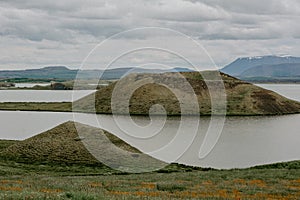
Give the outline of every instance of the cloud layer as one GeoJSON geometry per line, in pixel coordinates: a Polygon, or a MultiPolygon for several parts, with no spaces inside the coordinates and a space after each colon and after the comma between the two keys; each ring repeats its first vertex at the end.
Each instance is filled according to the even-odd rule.
{"type": "MultiPolygon", "coordinates": [[[[270,0],[262,1],[254,0],[250,1],[230,0],[155,0],[151,1],[141,0],[129,0],[119,1],[115,0],[105,1],[101,0],[93,1],[65,0],[67,1],[46,0],[42,1],[34,0],[23,1],[19,0],[3,0],[0,4],[0,40],[1,44],[0,53],[0,69],[34,68],[46,65],[53,65],[57,64],[78,67],[84,58],[95,45],[114,34],[133,28],[150,26],[170,28],[181,32],[200,42],[208,51],[217,64],[221,66],[240,56],[248,56],[267,54],[288,54],[300,56],[300,28],[298,24],[300,20],[300,2],[296,0],[270,0]]],[[[159,36],[149,33],[142,37],[133,35],[126,38],[120,38],[120,44],[142,40],[159,36]]],[[[107,53],[113,52],[115,48],[110,48],[107,53]]],[[[180,40],[174,40],[180,44],[180,40]]]]}

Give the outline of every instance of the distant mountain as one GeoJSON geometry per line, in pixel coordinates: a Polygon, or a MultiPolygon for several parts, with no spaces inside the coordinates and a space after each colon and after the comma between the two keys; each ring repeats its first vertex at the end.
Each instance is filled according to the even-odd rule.
{"type": "Polygon", "coordinates": [[[282,78],[291,77],[299,77],[300,79],[300,63],[283,63],[285,64],[269,65],[264,65],[253,67],[245,71],[241,74],[238,76],[243,77],[259,77],[257,76],[264,77],[282,78]]]}
{"type": "Polygon", "coordinates": [[[72,80],[76,78],[78,74],[81,79],[99,79],[100,75],[102,75],[101,79],[107,80],[112,79],[118,79],[124,75],[128,73],[155,73],[172,72],[176,71],[180,72],[185,71],[192,71],[187,68],[174,68],[169,70],[151,69],[135,68],[131,67],[125,68],[116,68],[103,71],[104,70],[86,70],[70,69],[64,66],[49,66],[43,68],[37,69],[15,70],[8,70],[0,71],[0,79],[22,78],[33,79],[55,79],[72,80]]]}
{"type": "MultiPolygon", "coordinates": [[[[221,71],[227,74],[238,77],[242,77],[244,72],[245,72],[250,69],[256,67],[265,68],[263,67],[268,66],[266,70],[273,70],[271,66],[277,66],[281,64],[285,64],[286,67],[290,64],[299,64],[300,62],[300,57],[284,56],[277,56],[269,55],[271,56],[267,56],[247,57],[239,58],[234,61],[220,70],[221,71]]],[[[260,76],[260,74],[256,74],[256,76],[260,76]]],[[[273,72],[267,72],[270,74],[273,72]]]]}
{"type": "Polygon", "coordinates": [[[77,70],[71,70],[64,66],[48,66],[50,67],[46,67],[38,69],[15,70],[10,70],[0,71],[0,77],[1,79],[14,78],[21,78],[40,79],[72,79],[76,76],[77,70]]]}

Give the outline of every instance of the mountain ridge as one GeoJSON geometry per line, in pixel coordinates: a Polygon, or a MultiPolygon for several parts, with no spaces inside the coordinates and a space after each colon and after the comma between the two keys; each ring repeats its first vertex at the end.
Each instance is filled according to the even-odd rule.
{"type": "Polygon", "coordinates": [[[238,58],[229,64],[224,67],[220,70],[221,72],[226,73],[233,76],[240,77],[243,72],[247,70],[257,66],[270,65],[287,64],[291,64],[300,63],[300,57],[288,56],[284,56],[269,55],[265,56],[245,57],[238,58]]]}
{"type": "Polygon", "coordinates": [[[284,63],[282,64],[270,65],[266,65],[256,66],[249,69],[240,74],[240,77],[257,77],[257,75],[265,77],[272,77],[276,78],[285,77],[300,77],[300,63],[284,63]]]}
{"type": "Polygon", "coordinates": [[[54,79],[73,80],[77,78],[82,79],[99,79],[101,75],[102,80],[118,79],[127,73],[133,73],[131,72],[142,73],[161,73],[173,71],[192,71],[187,68],[178,68],[180,67],[169,69],[151,69],[130,67],[122,68],[114,68],[105,70],[97,69],[89,69],[85,70],[77,69],[71,69],[65,66],[46,66],[46,67],[34,69],[16,70],[0,70],[0,79],[22,78],[37,79],[54,79]]]}

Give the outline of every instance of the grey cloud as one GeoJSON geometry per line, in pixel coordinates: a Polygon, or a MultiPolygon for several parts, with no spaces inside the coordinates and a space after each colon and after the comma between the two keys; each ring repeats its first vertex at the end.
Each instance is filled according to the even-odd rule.
{"type": "Polygon", "coordinates": [[[44,39],[53,40],[64,40],[70,37],[70,32],[58,29],[57,26],[57,22],[55,18],[49,16],[42,12],[37,12],[30,10],[21,10],[13,8],[0,8],[0,18],[1,32],[0,30],[1,35],[8,35],[22,38],[35,41],[40,41],[44,39]]]}
{"type": "Polygon", "coordinates": [[[100,1],[102,0],[96,1],[85,0],[84,2],[80,0],[66,0],[62,1],[58,0],[43,0],[42,2],[39,0],[29,0],[25,1],[21,0],[1,0],[1,4],[15,8],[21,9],[42,10],[52,12],[59,12],[63,11],[68,12],[75,12],[85,6],[89,6],[93,7],[98,6],[103,6],[105,3],[105,1],[100,1]]]}
{"type": "MultiPolygon", "coordinates": [[[[262,6],[262,1],[236,1],[238,0],[224,1],[217,0],[191,1],[176,0],[172,1],[163,0],[147,1],[138,1],[134,0],[118,2],[119,1],[84,1],[51,1],[47,0],[42,2],[35,0],[27,1],[7,1],[2,4],[1,17],[2,19],[0,23],[4,28],[0,31],[1,35],[14,35],[31,40],[44,40],[42,39],[70,42],[76,34],[87,34],[97,37],[108,37],[118,32],[140,26],[159,26],[173,28],[195,37],[211,39],[269,39],[276,38],[287,34],[279,33],[287,30],[282,29],[277,31],[274,21],[281,22],[280,26],[286,26],[286,24],[295,24],[299,20],[289,21],[290,20],[283,21],[277,13],[286,13],[289,7],[292,13],[299,11],[298,3],[291,7],[295,1],[291,0],[279,1],[270,0],[264,1],[264,5],[271,5],[269,6],[262,6]],[[255,13],[264,13],[264,15],[258,15],[255,13]],[[271,12],[270,16],[265,14],[271,12]],[[274,11],[277,15],[273,15],[274,11]]],[[[291,32],[292,37],[298,34],[291,32]]]]}
{"type": "MultiPolygon", "coordinates": [[[[235,0],[154,0],[150,1],[144,0],[125,0],[121,1],[113,0],[108,1],[102,0],[42,0],[1,0],[0,5],[0,36],[2,48],[9,49],[13,52],[20,45],[30,44],[26,49],[27,53],[18,51],[28,58],[35,57],[34,62],[47,62],[59,55],[53,51],[66,48],[65,51],[72,51],[74,55],[80,54],[100,41],[122,31],[138,27],[150,27],[148,26],[171,28],[202,41],[221,43],[220,49],[224,49],[232,44],[237,44],[243,41],[250,41],[257,44],[255,51],[260,48],[268,48],[268,46],[263,47],[262,42],[270,41],[264,45],[272,45],[273,50],[278,45],[282,51],[289,51],[288,46],[295,51],[299,49],[294,47],[297,43],[290,42],[286,45],[282,45],[288,41],[300,39],[300,27],[298,23],[300,19],[300,1],[296,0],[258,0],[247,1],[235,0]],[[46,56],[48,51],[49,58],[38,58],[34,56],[39,52],[46,56]]],[[[119,40],[145,40],[150,37],[161,37],[156,33],[148,33],[142,36],[133,34],[119,40]]],[[[12,58],[13,54],[7,51],[2,51],[3,59],[7,62],[8,58],[12,58]]],[[[68,58],[69,62],[78,59],[70,55],[68,58]]],[[[30,62],[23,58],[19,58],[19,62],[30,62]]],[[[232,54],[236,55],[241,53],[237,51],[232,54]]],[[[220,53],[222,57],[230,56],[220,53]]],[[[291,52],[281,52],[291,54],[291,52]]]]}
{"type": "Polygon", "coordinates": [[[300,2],[297,0],[283,0],[279,1],[277,0],[267,0],[261,1],[263,0],[240,1],[242,0],[188,0],[195,3],[198,2],[205,2],[206,4],[221,7],[225,10],[237,13],[244,13],[255,15],[299,15],[300,13],[300,2]]]}
{"type": "Polygon", "coordinates": [[[230,17],[228,13],[221,8],[217,8],[200,2],[192,3],[187,1],[176,0],[172,1],[164,1],[154,4],[148,5],[149,12],[144,13],[144,16],[156,19],[164,20],[190,22],[197,22],[215,20],[225,19],[230,17]]]}
{"type": "Polygon", "coordinates": [[[96,36],[109,35],[114,32],[122,30],[121,25],[117,25],[117,23],[109,20],[116,20],[121,18],[121,12],[119,17],[115,6],[106,4],[98,1],[88,1],[84,3],[81,1],[43,1],[43,2],[31,0],[29,1],[17,1],[5,2],[0,4],[0,24],[2,28],[0,32],[1,35],[10,35],[30,40],[39,41],[44,39],[49,40],[68,42],[73,39],[77,32],[83,34],[90,34],[96,36]]]}

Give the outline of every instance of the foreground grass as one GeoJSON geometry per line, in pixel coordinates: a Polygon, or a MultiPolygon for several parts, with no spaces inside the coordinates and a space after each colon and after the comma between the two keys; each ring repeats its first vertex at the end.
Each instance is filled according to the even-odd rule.
{"type": "Polygon", "coordinates": [[[247,169],[249,170],[205,171],[175,172],[169,173],[157,173],[136,174],[85,176],[59,176],[52,174],[37,174],[2,176],[0,178],[0,199],[297,199],[300,195],[300,175],[299,170],[275,169],[247,169]]]}
{"type": "Polygon", "coordinates": [[[140,174],[125,174],[105,167],[93,166],[75,165],[69,166],[65,165],[32,163],[21,163],[5,160],[1,160],[0,165],[0,199],[269,199],[297,199],[300,194],[300,178],[299,162],[294,162],[264,166],[248,169],[222,170],[203,169],[199,168],[187,167],[175,164],[171,165],[166,168],[156,172],[140,174]]]}
{"type": "MultiPolygon", "coordinates": [[[[297,199],[300,195],[300,161],[262,166],[246,169],[220,170],[206,169],[175,164],[170,165],[165,168],[155,172],[139,174],[128,174],[113,170],[105,166],[89,165],[73,165],[30,162],[22,162],[6,159],[0,156],[0,199],[297,199]]],[[[0,149],[2,149],[19,142],[13,141],[0,140],[0,149]]]]}

